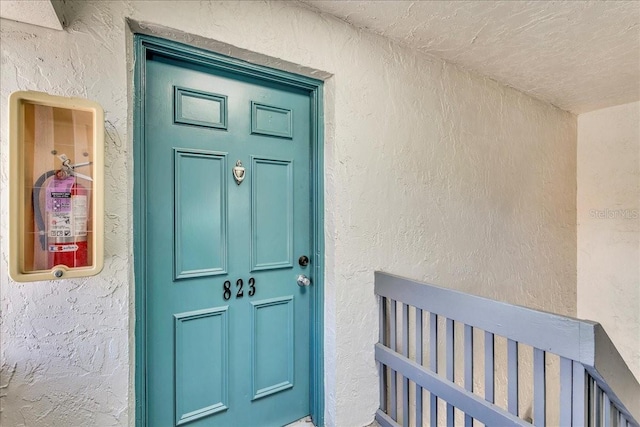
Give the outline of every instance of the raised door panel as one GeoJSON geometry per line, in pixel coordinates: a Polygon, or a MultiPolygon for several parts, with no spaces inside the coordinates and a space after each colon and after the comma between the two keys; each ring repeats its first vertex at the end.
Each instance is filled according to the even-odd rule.
{"type": "Polygon", "coordinates": [[[253,301],[251,343],[252,367],[252,381],[253,399],[259,399],[290,388],[294,386],[294,346],[293,295],[284,297],[254,302],[253,301]]]}
{"type": "Polygon", "coordinates": [[[252,102],[251,105],[251,133],[256,134],[291,139],[293,138],[293,113],[290,109],[278,107],[252,102]]]}
{"type": "Polygon", "coordinates": [[[216,94],[188,88],[176,86],[174,89],[174,122],[178,123],[220,129],[227,129],[227,97],[224,95],[216,94]]]}
{"type": "Polygon", "coordinates": [[[174,331],[175,343],[174,351],[175,369],[175,425],[182,425],[217,413],[228,409],[228,330],[227,307],[221,307],[178,314],[174,315],[175,321],[174,331]]]}
{"type": "Polygon", "coordinates": [[[289,160],[283,160],[256,158],[252,158],[251,175],[251,271],[269,270],[293,267],[293,230],[294,226],[293,215],[293,162],[289,160]]]}
{"type": "Polygon", "coordinates": [[[193,150],[174,149],[174,239],[175,243],[174,260],[175,279],[225,274],[227,270],[227,215],[226,154],[193,150]]]}

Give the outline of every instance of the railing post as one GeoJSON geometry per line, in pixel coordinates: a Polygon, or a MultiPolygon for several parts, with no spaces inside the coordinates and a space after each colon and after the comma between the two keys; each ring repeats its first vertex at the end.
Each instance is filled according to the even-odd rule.
{"type": "MultiPolygon", "coordinates": [[[[397,335],[396,321],[397,317],[396,301],[391,299],[389,302],[390,304],[390,343],[389,347],[395,352],[397,351],[397,335]]],[[[391,384],[390,397],[390,404],[391,406],[389,414],[393,420],[397,422],[397,375],[395,370],[391,368],[390,379],[391,384]]]]}
{"type": "Polygon", "coordinates": [[[586,376],[584,367],[578,362],[572,362],[573,367],[572,382],[572,426],[586,426],[586,409],[585,405],[586,397],[585,390],[586,376]]]}
{"type": "MultiPolygon", "coordinates": [[[[423,360],[423,314],[422,309],[416,308],[415,313],[416,332],[415,336],[416,358],[416,362],[422,366],[424,361],[423,360]]],[[[416,382],[416,391],[415,395],[416,403],[415,423],[417,427],[422,427],[423,411],[422,407],[423,393],[422,388],[416,382]]]]}
{"type": "Polygon", "coordinates": [[[611,403],[609,399],[607,394],[605,393],[603,396],[603,416],[604,424],[603,422],[604,427],[611,427],[611,403]]]}
{"type": "Polygon", "coordinates": [[[534,395],[533,418],[535,426],[546,426],[546,421],[545,407],[546,399],[545,374],[545,354],[544,350],[534,348],[534,395]]]}
{"type": "MultiPolygon", "coordinates": [[[[387,410],[386,397],[387,384],[386,379],[386,367],[382,362],[378,362],[380,387],[380,408],[384,413],[387,410]]],[[[379,342],[383,345],[387,345],[385,338],[386,320],[386,298],[382,296],[379,296],[379,342]]]]}
{"type": "MultiPolygon", "coordinates": [[[[438,316],[432,312],[430,315],[430,370],[435,373],[438,373],[438,350],[437,346],[438,338],[438,316]]],[[[437,403],[438,397],[432,392],[430,392],[430,426],[438,426],[438,407],[437,403]]]]}
{"type": "MultiPolygon", "coordinates": [[[[449,381],[454,382],[455,363],[454,346],[454,319],[446,319],[446,377],[449,381]]],[[[447,427],[454,427],[455,419],[454,407],[451,403],[447,402],[446,408],[447,408],[447,427]]]]}
{"type": "MultiPolygon", "coordinates": [[[[409,354],[409,312],[408,305],[402,302],[402,331],[403,341],[402,345],[403,349],[402,354],[408,358],[409,354]]],[[[403,375],[403,427],[409,427],[409,402],[410,398],[409,393],[409,378],[403,375]]]]}
{"type": "MultiPolygon", "coordinates": [[[[464,381],[465,389],[471,392],[473,391],[473,327],[468,325],[464,325],[464,381]]],[[[465,413],[465,427],[473,427],[473,418],[465,413]]]]}
{"type": "Polygon", "coordinates": [[[572,426],[572,409],[573,373],[572,360],[562,357],[560,359],[560,426],[572,426]]]}

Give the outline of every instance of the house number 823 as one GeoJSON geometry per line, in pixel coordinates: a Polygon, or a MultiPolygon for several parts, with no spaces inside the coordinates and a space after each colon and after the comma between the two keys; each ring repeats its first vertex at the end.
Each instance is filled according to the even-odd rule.
{"type": "MultiPolygon", "coordinates": [[[[231,282],[227,280],[223,285],[223,296],[224,300],[228,300],[231,298],[232,294],[231,286],[231,282]]],[[[243,287],[244,287],[244,283],[242,279],[238,279],[236,282],[236,298],[241,298],[244,296],[244,292],[243,287]]],[[[248,282],[249,288],[248,292],[248,296],[251,297],[255,295],[256,289],[256,282],[254,278],[250,278],[248,282]]]]}

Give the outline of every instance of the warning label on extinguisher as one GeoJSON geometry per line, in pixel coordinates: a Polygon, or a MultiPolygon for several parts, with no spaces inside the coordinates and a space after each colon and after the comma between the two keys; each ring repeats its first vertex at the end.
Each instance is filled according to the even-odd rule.
{"type": "Polygon", "coordinates": [[[49,212],[49,222],[48,233],[49,237],[71,237],[73,234],[73,229],[71,221],[71,212],[49,212]]]}
{"type": "Polygon", "coordinates": [[[46,206],[48,222],[47,227],[47,235],[51,238],[70,238],[87,236],[88,199],[86,193],[80,194],[84,191],[81,186],[76,184],[74,177],[68,177],[63,179],[53,179],[47,189],[46,206]]]}
{"type": "Polygon", "coordinates": [[[74,235],[77,236],[87,236],[87,195],[76,195],[71,198],[72,200],[73,223],[74,235]]]}

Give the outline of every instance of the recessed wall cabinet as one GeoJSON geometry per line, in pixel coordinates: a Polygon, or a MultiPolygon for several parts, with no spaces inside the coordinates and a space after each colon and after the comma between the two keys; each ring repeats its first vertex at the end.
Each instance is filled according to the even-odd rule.
{"type": "Polygon", "coordinates": [[[10,135],[9,168],[10,198],[9,202],[10,274],[13,280],[21,282],[89,276],[98,274],[103,266],[103,226],[104,208],[103,204],[104,148],[104,114],[100,105],[89,100],[48,95],[40,92],[20,91],[12,94],[9,99],[9,131],[10,135]]]}

